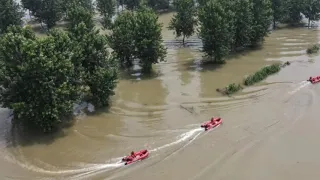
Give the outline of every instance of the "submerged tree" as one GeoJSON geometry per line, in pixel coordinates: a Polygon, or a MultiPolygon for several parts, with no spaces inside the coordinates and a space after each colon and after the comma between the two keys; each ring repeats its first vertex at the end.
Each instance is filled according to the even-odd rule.
{"type": "Polygon", "coordinates": [[[283,20],[284,16],[284,11],[283,0],[272,0],[271,3],[272,3],[273,19],[273,29],[277,28],[276,27],[276,22],[279,22],[283,20]]]}
{"type": "Polygon", "coordinates": [[[75,8],[76,6],[80,6],[84,8],[88,11],[89,11],[93,12],[94,10],[93,1],[91,0],[67,0],[66,2],[62,4],[62,8],[64,12],[66,12],[71,8],[75,8]]]}
{"type": "Polygon", "coordinates": [[[45,0],[47,1],[39,0],[22,0],[23,7],[30,10],[32,15],[36,17],[37,20],[41,23],[45,23],[49,29],[53,27],[56,23],[58,21],[63,17],[63,3],[65,3],[61,0],[45,0]]]}
{"type": "Polygon", "coordinates": [[[205,5],[200,7],[198,16],[200,24],[200,28],[199,37],[201,38],[203,45],[203,51],[205,52],[206,56],[210,57],[213,62],[222,62],[225,56],[229,54],[231,45],[232,45],[234,35],[233,29],[233,25],[228,17],[233,17],[235,13],[223,6],[223,0],[217,0],[215,1],[211,0],[205,5]]]}
{"type": "Polygon", "coordinates": [[[320,1],[318,0],[305,0],[305,2],[304,7],[302,12],[306,17],[307,19],[308,17],[308,27],[310,27],[311,23],[311,21],[316,21],[320,19],[320,1]]]}
{"type": "Polygon", "coordinates": [[[253,12],[253,5],[251,1],[249,0],[235,0],[234,3],[234,8],[233,8],[235,13],[234,26],[235,29],[234,34],[234,43],[233,48],[235,48],[244,47],[250,44],[250,42],[252,34],[253,12]]]}
{"type": "Polygon", "coordinates": [[[152,65],[164,60],[166,53],[166,49],[162,43],[163,41],[162,37],[161,30],[162,25],[158,21],[158,17],[156,13],[152,10],[148,8],[143,8],[136,13],[136,26],[134,35],[136,51],[134,56],[138,58],[143,71],[149,73],[152,69],[152,65]]]}
{"type": "Polygon", "coordinates": [[[270,1],[271,0],[252,0],[253,4],[253,22],[252,27],[253,31],[251,40],[251,44],[254,46],[258,45],[260,43],[264,40],[264,37],[268,34],[270,25],[272,21],[272,5],[270,1]]]}
{"type": "Polygon", "coordinates": [[[24,15],[23,11],[21,9],[20,5],[13,0],[0,0],[0,34],[4,32],[10,25],[22,25],[22,18],[24,15]]]}
{"type": "Polygon", "coordinates": [[[83,81],[82,83],[89,88],[85,95],[86,100],[91,102],[97,107],[101,107],[109,105],[110,96],[114,95],[114,88],[116,87],[118,76],[118,68],[117,63],[113,57],[109,53],[107,45],[107,40],[106,36],[99,34],[99,30],[92,29],[86,27],[85,23],[82,22],[76,26],[70,35],[71,39],[75,42],[76,46],[73,59],[73,63],[75,64],[75,68],[82,71],[79,75],[83,81]]]}
{"type": "Polygon", "coordinates": [[[67,120],[72,113],[74,103],[84,100],[91,102],[97,107],[105,106],[109,104],[110,97],[114,94],[114,89],[117,83],[118,73],[117,62],[108,54],[106,36],[100,35],[98,31],[86,27],[85,23],[81,22],[70,32],[65,32],[61,30],[50,30],[47,37],[43,38],[36,38],[34,32],[28,28],[14,27],[10,27],[7,33],[0,37],[0,82],[1,86],[0,91],[0,100],[4,107],[12,109],[15,122],[20,122],[25,125],[35,127],[45,132],[48,132],[58,128],[61,123],[67,120]]]}
{"type": "Polygon", "coordinates": [[[158,17],[156,13],[152,10],[148,8],[144,7],[135,12],[130,11],[126,11],[120,14],[116,19],[111,29],[112,31],[111,35],[108,37],[110,45],[113,50],[115,56],[123,68],[128,68],[132,67],[136,57],[144,72],[150,72],[153,64],[163,60],[165,56],[166,51],[162,43],[161,26],[158,22],[158,17]]]}
{"type": "Polygon", "coordinates": [[[72,55],[72,46],[71,42],[66,34],[62,32],[56,32],[43,39],[36,39],[34,34],[28,29],[17,29],[13,28],[0,39],[0,55],[3,66],[1,67],[0,84],[2,85],[0,93],[0,99],[4,106],[13,110],[14,120],[23,124],[39,128],[45,132],[55,129],[62,121],[65,116],[70,115],[74,102],[77,98],[78,87],[69,76],[74,73],[73,69],[73,65],[71,61],[72,55]]]}
{"type": "Polygon", "coordinates": [[[127,68],[132,67],[133,63],[135,48],[134,40],[135,36],[135,28],[136,24],[135,17],[134,13],[130,11],[126,11],[118,15],[111,27],[112,32],[110,36],[108,36],[110,46],[113,50],[114,56],[119,60],[119,64],[120,64],[122,68],[127,68]]]}
{"type": "Polygon", "coordinates": [[[93,16],[93,12],[84,8],[85,7],[79,6],[74,6],[69,9],[68,8],[67,15],[68,13],[67,20],[69,21],[68,28],[71,32],[72,31],[77,27],[75,26],[79,25],[80,23],[84,23],[89,31],[93,29],[94,27],[93,16]]]}
{"type": "Polygon", "coordinates": [[[296,24],[301,22],[302,18],[301,13],[302,13],[304,8],[305,0],[283,0],[282,2],[283,4],[285,16],[283,21],[292,25],[296,24]]]}
{"type": "Polygon", "coordinates": [[[128,10],[132,10],[136,9],[140,6],[141,2],[141,0],[122,0],[122,4],[125,5],[128,10]]]}
{"type": "Polygon", "coordinates": [[[169,0],[146,0],[146,5],[150,7],[155,10],[162,10],[167,9],[169,8],[169,4],[170,4],[169,0]]]}
{"type": "Polygon", "coordinates": [[[193,0],[175,0],[174,3],[175,8],[177,12],[173,17],[170,22],[168,29],[170,30],[174,30],[176,34],[176,38],[182,36],[183,38],[183,44],[185,44],[185,38],[187,38],[193,35],[195,31],[195,26],[197,25],[196,12],[196,8],[193,0]]]}

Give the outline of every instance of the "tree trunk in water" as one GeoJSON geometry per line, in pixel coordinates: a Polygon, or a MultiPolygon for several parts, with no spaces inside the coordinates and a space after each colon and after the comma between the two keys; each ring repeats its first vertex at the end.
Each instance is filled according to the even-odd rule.
{"type": "Polygon", "coordinates": [[[308,28],[310,28],[310,17],[308,20],[308,28]]]}
{"type": "Polygon", "coordinates": [[[183,34],[183,45],[185,45],[185,36],[183,34]]]}

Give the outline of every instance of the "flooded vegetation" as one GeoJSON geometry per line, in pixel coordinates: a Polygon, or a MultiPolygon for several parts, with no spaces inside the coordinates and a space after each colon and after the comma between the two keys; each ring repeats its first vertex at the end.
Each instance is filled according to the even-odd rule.
{"type": "Polygon", "coordinates": [[[276,63],[269,66],[264,67],[258,71],[251,75],[245,78],[244,83],[247,86],[249,86],[261,81],[267,78],[267,76],[274,74],[280,71],[281,67],[281,65],[280,63],[276,63]]]}
{"type": "MultiPolygon", "coordinates": [[[[166,13],[159,16],[158,22],[163,24],[161,31],[164,46],[167,52],[163,62],[152,65],[152,70],[149,74],[141,71],[139,64],[134,64],[131,69],[120,73],[109,107],[96,108],[94,113],[79,112],[70,126],[49,135],[39,134],[23,131],[12,123],[9,110],[4,108],[0,109],[0,166],[0,176],[4,178],[27,179],[44,179],[48,178],[79,179],[176,179],[205,180],[214,179],[247,179],[251,177],[255,179],[267,179],[281,177],[285,179],[300,179],[304,176],[318,177],[316,169],[320,164],[316,157],[320,147],[317,130],[319,124],[316,112],[319,106],[320,88],[305,81],[310,77],[319,75],[320,58],[318,54],[308,55],[305,50],[313,44],[319,43],[319,30],[300,27],[294,28],[280,28],[271,32],[258,48],[243,50],[225,57],[225,63],[208,63],[202,59],[205,53],[201,51],[203,44],[196,34],[184,39],[184,46],[181,38],[177,38],[173,30],[166,29],[175,13],[166,13]],[[120,159],[129,153],[147,148],[151,155],[145,160],[125,168],[120,159]],[[208,120],[213,116],[220,116],[223,120],[223,125],[206,133],[200,128],[200,124],[208,120]],[[226,86],[227,95],[237,92],[230,97],[216,90],[226,86]],[[287,64],[291,66],[281,69],[281,64],[287,64]],[[242,85],[246,79],[251,78],[247,85],[242,85]]],[[[95,79],[90,77],[88,83],[95,79]]]]}
{"type": "Polygon", "coordinates": [[[306,52],[309,54],[311,54],[318,53],[320,49],[320,44],[316,44],[308,48],[306,52]]]}

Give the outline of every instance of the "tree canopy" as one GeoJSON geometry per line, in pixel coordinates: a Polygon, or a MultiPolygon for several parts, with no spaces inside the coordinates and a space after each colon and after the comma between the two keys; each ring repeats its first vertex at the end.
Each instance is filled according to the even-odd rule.
{"type": "Polygon", "coordinates": [[[13,0],[0,0],[0,34],[6,31],[7,28],[11,25],[22,25],[22,18],[24,15],[24,13],[21,8],[20,5],[13,0]]]}
{"type": "Polygon", "coordinates": [[[153,64],[164,60],[166,50],[162,43],[161,27],[163,26],[158,22],[158,17],[155,12],[148,8],[145,7],[135,12],[127,11],[120,14],[116,19],[111,29],[112,33],[109,37],[110,46],[114,51],[115,56],[119,60],[119,64],[124,68],[128,68],[132,67],[136,57],[144,72],[150,72],[153,64]]]}
{"type": "Polygon", "coordinates": [[[84,23],[81,23],[75,27],[73,33],[69,33],[54,29],[49,32],[47,38],[36,38],[34,32],[27,28],[15,27],[11,27],[8,31],[0,40],[0,58],[2,66],[0,72],[0,82],[2,86],[0,93],[0,101],[3,102],[3,106],[13,109],[15,121],[23,123],[33,127],[37,127],[46,132],[56,129],[63,120],[71,114],[73,105],[84,98],[98,107],[108,105],[109,97],[114,94],[113,90],[116,86],[117,78],[117,66],[107,50],[105,36],[98,34],[98,31],[92,30],[87,30],[84,23]]]}
{"type": "Polygon", "coordinates": [[[183,45],[185,41],[185,38],[187,38],[193,35],[195,31],[195,27],[197,24],[196,13],[197,13],[195,5],[193,0],[175,0],[174,2],[175,10],[177,11],[177,15],[176,13],[171,20],[168,28],[175,31],[177,37],[183,36],[183,45]]]}

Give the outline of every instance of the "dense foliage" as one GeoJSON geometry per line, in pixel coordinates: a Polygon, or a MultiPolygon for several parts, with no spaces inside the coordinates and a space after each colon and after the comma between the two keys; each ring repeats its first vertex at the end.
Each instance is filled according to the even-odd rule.
{"type": "Polygon", "coordinates": [[[52,130],[56,125],[60,123],[62,118],[70,113],[72,109],[73,103],[77,98],[77,94],[78,90],[77,85],[68,77],[74,73],[73,65],[71,61],[72,57],[72,44],[69,38],[65,33],[59,32],[54,32],[44,39],[37,39],[33,33],[28,29],[17,29],[13,28],[1,38],[0,55],[3,65],[1,68],[0,80],[2,87],[0,94],[0,99],[4,106],[14,110],[14,120],[18,121],[41,128],[46,132],[52,130]]]}
{"type": "Polygon", "coordinates": [[[215,62],[222,62],[224,57],[230,52],[230,48],[233,42],[233,21],[230,21],[230,17],[234,17],[234,11],[233,13],[229,7],[223,6],[225,0],[218,0],[214,1],[210,1],[204,6],[200,6],[199,13],[200,31],[199,35],[202,40],[203,44],[203,50],[210,59],[215,62]]]}
{"type": "Polygon", "coordinates": [[[174,3],[175,10],[178,12],[174,15],[170,22],[168,29],[170,30],[174,30],[176,34],[176,38],[177,37],[183,36],[183,45],[185,41],[185,38],[187,38],[193,35],[195,31],[195,26],[197,25],[196,12],[196,8],[193,0],[175,0],[174,3]]]}
{"type": "Polygon", "coordinates": [[[152,64],[158,63],[159,61],[163,61],[166,54],[166,50],[161,42],[163,42],[161,33],[161,29],[162,25],[158,21],[158,17],[156,13],[150,9],[145,7],[135,12],[126,11],[118,16],[111,28],[112,33],[109,37],[110,46],[114,51],[114,53],[122,67],[126,68],[130,67],[134,64],[134,60],[137,59],[142,68],[143,72],[150,72],[152,68],[152,64]]]}
{"type": "Polygon", "coordinates": [[[116,1],[114,0],[97,0],[97,9],[103,17],[102,24],[105,28],[109,28],[110,24],[111,26],[111,21],[112,17],[115,13],[116,1]]]}
{"type": "Polygon", "coordinates": [[[41,23],[45,23],[49,29],[55,26],[58,21],[63,17],[63,9],[64,1],[60,0],[49,0],[45,1],[41,0],[21,0],[22,3],[24,7],[25,8],[30,10],[32,15],[41,23]]]}
{"type": "Polygon", "coordinates": [[[150,7],[155,10],[165,10],[170,8],[170,4],[169,0],[144,0],[146,1],[146,5],[150,7]]]}
{"type": "Polygon", "coordinates": [[[99,35],[97,31],[89,31],[83,22],[74,28],[74,33],[67,33],[60,30],[51,30],[46,38],[36,38],[34,33],[29,28],[11,27],[5,35],[0,38],[0,53],[1,65],[0,82],[2,86],[0,93],[0,100],[4,106],[14,110],[14,120],[31,126],[40,128],[45,132],[53,130],[61,123],[63,119],[71,114],[73,104],[85,98],[99,107],[108,104],[109,97],[113,94],[113,90],[116,86],[117,74],[117,67],[106,48],[106,39],[104,35],[99,35]]]}
{"type": "Polygon", "coordinates": [[[18,4],[13,0],[0,0],[0,34],[6,31],[7,28],[11,25],[22,25],[22,18],[24,15],[19,4],[18,4]]]}

